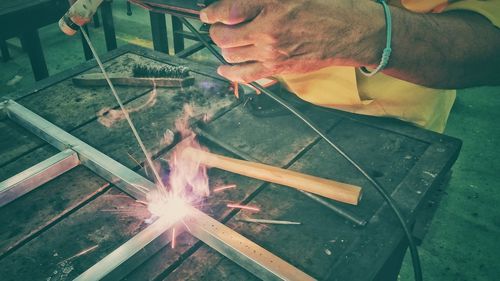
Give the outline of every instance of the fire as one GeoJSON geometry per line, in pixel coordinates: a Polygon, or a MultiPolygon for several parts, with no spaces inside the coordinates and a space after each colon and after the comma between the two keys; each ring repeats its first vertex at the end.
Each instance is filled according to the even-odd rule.
{"type": "MultiPolygon", "coordinates": [[[[184,115],[175,122],[176,130],[181,133],[182,141],[177,144],[167,160],[169,165],[168,170],[163,178],[165,189],[160,187],[156,190],[152,191],[148,194],[148,209],[153,217],[160,217],[164,218],[168,216],[172,222],[176,222],[181,221],[189,212],[192,206],[200,203],[203,199],[209,195],[209,183],[206,167],[195,160],[186,157],[182,157],[184,149],[190,147],[201,149],[205,149],[195,140],[195,135],[189,128],[189,121],[193,113],[189,106],[185,106],[184,111],[184,115]]],[[[172,230],[172,241],[171,246],[175,248],[175,227],[172,230]]]]}
{"type": "Polygon", "coordinates": [[[190,205],[184,198],[177,196],[171,193],[165,193],[157,191],[152,191],[148,196],[148,209],[151,214],[158,217],[169,216],[173,222],[178,221],[184,217],[188,213],[190,205]]]}
{"type": "MultiPolygon", "coordinates": [[[[180,134],[182,139],[175,147],[167,160],[169,168],[165,173],[159,173],[166,175],[162,178],[164,187],[160,183],[157,190],[151,191],[148,195],[148,209],[153,217],[166,217],[174,223],[181,221],[188,228],[182,219],[188,214],[192,207],[201,203],[203,199],[209,195],[209,183],[207,171],[207,167],[201,163],[197,157],[183,152],[188,148],[194,148],[198,150],[207,150],[196,141],[195,134],[189,129],[189,121],[193,115],[192,107],[185,106],[184,111],[184,115],[175,121],[175,127],[180,134]]],[[[259,207],[237,204],[227,204],[228,208],[238,209],[256,212],[260,211],[259,207]]],[[[214,188],[214,192],[219,192],[227,189],[236,188],[235,183],[214,188]]],[[[172,227],[172,238],[171,247],[175,248],[176,229],[172,227]]]]}

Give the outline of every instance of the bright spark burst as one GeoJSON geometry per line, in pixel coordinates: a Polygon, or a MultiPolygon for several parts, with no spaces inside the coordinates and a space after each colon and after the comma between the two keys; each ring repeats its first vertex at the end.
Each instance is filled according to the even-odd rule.
{"type": "Polygon", "coordinates": [[[178,221],[187,215],[189,211],[190,207],[189,203],[184,199],[171,193],[163,193],[156,191],[152,191],[148,196],[148,209],[150,213],[154,216],[160,217],[164,217],[169,216],[172,222],[178,221]]]}
{"type": "MultiPolygon", "coordinates": [[[[193,114],[193,110],[189,106],[185,106],[184,111],[184,115],[175,122],[176,129],[181,135],[182,141],[177,144],[167,160],[169,165],[169,170],[167,174],[164,178],[165,182],[164,186],[159,185],[157,190],[148,192],[147,204],[148,209],[152,216],[166,218],[173,223],[181,222],[188,228],[183,219],[189,212],[194,207],[201,202],[203,198],[209,195],[208,177],[206,167],[202,165],[195,159],[186,159],[186,157],[181,157],[185,148],[190,147],[199,149],[203,149],[196,140],[194,134],[189,128],[189,122],[190,118],[193,114]]],[[[174,248],[176,244],[176,228],[172,227],[171,247],[174,248]]]]}

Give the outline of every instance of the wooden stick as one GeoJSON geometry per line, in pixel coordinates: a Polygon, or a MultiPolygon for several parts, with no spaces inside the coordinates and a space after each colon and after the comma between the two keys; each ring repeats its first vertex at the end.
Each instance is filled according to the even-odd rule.
{"type": "Polygon", "coordinates": [[[250,177],[291,187],[342,202],[354,205],[358,204],[362,191],[360,187],[317,177],[268,165],[242,160],[231,158],[192,148],[186,148],[183,153],[183,157],[199,161],[203,164],[212,167],[217,168],[250,177]]]}

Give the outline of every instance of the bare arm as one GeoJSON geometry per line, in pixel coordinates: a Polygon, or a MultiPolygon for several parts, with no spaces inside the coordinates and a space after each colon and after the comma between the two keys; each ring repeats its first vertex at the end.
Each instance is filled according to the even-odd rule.
{"type": "Polygon", "coordinates": [[[442,14],[415,14],[396,8],[392,8],[394,22],[393,33],[393,51],[388,68],[383,72],[400,79],[434,88],[460,88],[483,85],[500,85],[500,73],[498,69],[500,65],[500,29],[495,27],[483,16],[470,12],[450,12],[442,14]]]}
{"type": "MultiPolygon", "coordinates": [[[[220,46],[224,57],[236,66],[221,66],[218,73],[234,81],[247,82],[268,76],[285,73],[302,73],[333,65],[358,67],[363,66],[375,67],[379,62],[385,42],[385,22],[381,5],[372,1],[344,1],[298,0],[294,1],[262,0],[247,1],[243,0],[220,0],[203,12],[201,17],[204,22],[214,24],[211,29],[211,36],[215,43],[220,46]]],[[[453,12],[442,14],[416,14],[399,8],[391,7],[393,18],[393,35],[391,59],[384,73],[414,83],[435,88],[458,88],[482,85],[500,85],[500,76],[495,68],[500,65],[500,29],[496,28],[485,17],[469,12],[453,12]]]]}

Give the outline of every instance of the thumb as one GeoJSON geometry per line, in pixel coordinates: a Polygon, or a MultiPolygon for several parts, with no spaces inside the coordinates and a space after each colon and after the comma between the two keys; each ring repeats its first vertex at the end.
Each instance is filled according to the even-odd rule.
{"type": "Polygon", "coordinates": [[[262,8],[258,1],[234,0],[221,0],[212,4],[200,12],[200,20],[205,23],[209,24],[213,24],[219,22],[228,25],[234,25],[242,23],[250,20],[256,17],[260,12],[262,8]]]}

